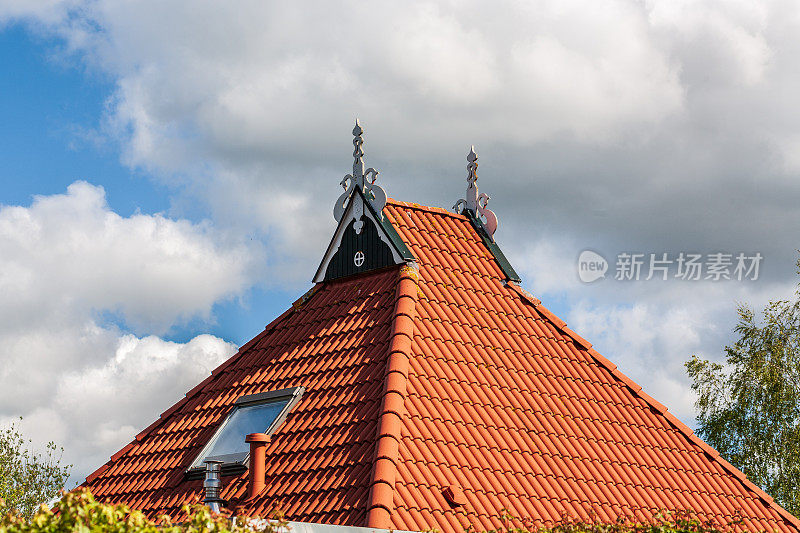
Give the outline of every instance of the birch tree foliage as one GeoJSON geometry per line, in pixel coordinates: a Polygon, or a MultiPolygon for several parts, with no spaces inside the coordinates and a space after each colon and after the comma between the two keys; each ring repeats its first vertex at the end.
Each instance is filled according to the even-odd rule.
{"type": "Polygon", "coordinates": [[[721,364],[694,357],[685,364],[696,395],[698,434],[727,460],[746,474],[749,479],[768,493],[780,504],[795,515],[800,514],[800,288],[792,300],[771,301],[758,318],[751,308],[743,304],[738,307],[738,322],[735,328],[738,339],[732,346],[725,347],[726,364],[721,364]]]}
{"type": "Polygon", "coordinates": [[[0,428],[0,515],[8,513],[25,517],[30,517],[36,512],[40,505],[53,499],[63,487],[69,476],[70,465],[62,466],[60,462],[63,449],[50,442],[46,444],[43,451],[39,453],[35,452],[33,442],[24,438],[16,425],[0,428]]]}

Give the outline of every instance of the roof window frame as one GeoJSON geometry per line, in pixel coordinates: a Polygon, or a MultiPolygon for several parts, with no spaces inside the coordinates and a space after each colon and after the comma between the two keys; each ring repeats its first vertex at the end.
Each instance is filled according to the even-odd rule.
{"type": "MultiPolygon", "coordinates": [[[[223,460],[221,475],[236,475],[240,474],[248,469],[249,455],[249,448],[244,452],[205,457],[207,453],[211,450],[224,431],[233,416],[239,409],[266,404],[283,400],[288,400],[286,404],[271,423],[263,432],[268,435],[273,434],[284,422],[288,415],[299,402],[306,389],[302,386],[288,388],[241,396],[234,402],[233,406],[186,470],[186,474],[190,479],[203,478],[205,468],[203,462],[207,459],[223,460]]],[[[243,443],[246,435],[241,436],[243,443]]]]}

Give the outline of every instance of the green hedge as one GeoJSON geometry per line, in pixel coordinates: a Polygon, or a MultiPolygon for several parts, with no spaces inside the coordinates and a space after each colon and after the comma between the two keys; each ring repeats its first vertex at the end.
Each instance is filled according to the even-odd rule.
{"type": "MultiPolygon", "coordinates": [[[[176,524],[166,515],[155,521],[149,519],[143,514],[124,505],[113,505],[97,502],[89,491],[80,489],[64,494],[53,510],[43,506],[29,519],[9,513],[0,518],[0,533],[218,533],[251,533],[258,530],[267,533],[285,533],[287,523],[279,517],[272,520],[260,520],[256,522],[232,521],[227,517],[211,513],[207,507],[199,505],[184,507],[183,512],[187,519],[176,524]]],[[[505,512],[498,517],[505,527],[487,533],[721,533],[743,528],[741,521],[734,521],[721,525],[700,519],[694,513],[682,511],[661,513],[644,522],[623,518],[611,523],[599,521],[589,522],[565,519],[548,528],[511,526],[523,522],[505,512]]],[[[466,527],[465,533],[477,533],[470,527],[466,527]]]]}

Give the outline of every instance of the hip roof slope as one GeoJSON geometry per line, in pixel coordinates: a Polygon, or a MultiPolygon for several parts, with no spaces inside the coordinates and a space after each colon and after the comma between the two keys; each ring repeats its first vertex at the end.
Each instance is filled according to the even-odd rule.
{"type": "MultiPolygon", "coordinates": [[[[295,386],[306,386],[306,393],[268,444],[266,472],[268,481],[266,491],[239,510],[249,515],[266,515],[271,509],[280,509],[297,521],[361,526],[366,515],[370,473],[373,462],[390,329],[394,310],[398,269],[394,269],[321,285],[311,295],[301,299],[180,401],[83,483],[101,500],[112,503],[123,502],[154,517],[165,512],[179,518],[181,505],[200,500],[202,480],[186,480],[183,474],[233,406],[237,397],[295,386]]],[[[236,503],[246,497],[247,473],[236,478],[224,477],[222,498],[236,503]]]]}
{"type": "Polygon", "coordinates": [[[393,524],[397,529],[460,531],[469,523],[477,530],[503,528],[502,509],[535,525],[550,524],[565,516],[613,521],[622,514],[645,519],[662,510],[688,509],[723,525],[742,516],[744,529],[797,531],[800,523],[649,396],[524,290],[506,280],[465,217],[433,208],[393,201],[387,207],[388,217],[419,261],[419,296],[407,389],[405,426],[400,446],[393,524]],[[452,508],[441,492],[451,486],[462,488],[468,503],[452,508]]]}

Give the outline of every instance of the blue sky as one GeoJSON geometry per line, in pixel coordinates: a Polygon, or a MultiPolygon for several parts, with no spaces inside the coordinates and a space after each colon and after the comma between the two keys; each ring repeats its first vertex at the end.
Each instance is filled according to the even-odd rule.
{"type": "MultiPolygon", "coordinates": [[[[33,34],[20,24],[14,24],[0,32],[0,54],[7,73],[0,81],[2,114],[5,118],[1,133],[4,150],[0,153],[3,183],[0,203],[8,205],[29,205],[34,195],[61,194],[73,181],[82,180],[104,187],[107,201],[112,210],[125,217],[135,213],[161,213],[170,211],[173,191],[145,170],[124,165],[116,141],[103,137],[101,121],[107,101],[114,90],[113,80],[95,69],[88,68],[73,57],[65,56],[61,40],[33,34]]],[[[185,324],[175,324],[162,338],[184,343],[199,333],[210,333],[240,345],[245,343],[303,293],[253,286],[237,299],[215,303],[211,319],[193,320],[185,324]]],[[[120,315],[102,312],[100,321],[116,323],[124,329],[130,328],[120,315]]],[[[556,313],[563,311],[563,295],[554,295],[548,303],[556,313]]]]}
{"type": "MultiPolygon", "coordinates": [[[[62,56],[61,41],[32,34],[20,25],[13,25],[0,32],[0,61],[5,73],[0,79],[0,113],[4,118],[0,133],[0,162],[2,185],[0,192],[0,205],[29,205],[34,195],[62,194],[73,181],[82,180],[104,187],[107,201],[112,210],[125,217],[137,213],[157,213],[170,211],[172,191],[144,170],[122,165],[118,145],[98,132],[106,103],[113,90],[113,81],[101,73],[83,66],[73,58],[62,56]]],[[[293,302],[299,294],[278,290],[253,287],[237,299],[215,303],[212,318],[174,325],[162,338],[184,343],[199,333],[210,333],[240,345],[246,342],[293,302]]],[[[126,329],[124,317],[104,312],[100,320],[114,322],[126,329]]]]}
{"type": "Polygon", "coordinates": [[[3,126],[1,130],[3,150],[0,154],[3,171],[2,204],[28,204],[33,194],[46,195],[63,192],[69,184],[78,179],[100,184],[106,189],[110,206],[120,214],[128,215],[138,210],[150,213],[169,209],[169,193],[164,187],[156,187],[146,174],[121,166],[117,148],[110,143],[97,144],[87,138],[97,127],[106,101],[113,88],[113,80],[88,71],[69,59],[58,57],[59,41],[33,35],[20,25],[13,25],[0,32],[0,53],[4,74],[0,81],[3,126]]]}
{"type": "Polygon", "coordinates": [[[477,148],[481,191],[489,193],[501,224],[495,237],[531,292],[678,417],[693,425],[695,400],[682,364],[693,354],[720,361],[735,324],[737,302],[761,306],[771,298],[791,296],[796,284],[796,231],[800,223],[800,111],[797,107],[800,16],[783,2],[719,3],[710,0],[596,3],[587,0],[449,4],[425,0],[362,7],[321,2],[276,3],[248,0],[235,6],[222,2],[53,0],[0,3],[0,361],[0,425],[24,416],[23,429],[34,441],[62,443],[76,482],[97,467],[306,290],[335,226],[331,211],[352,161],[351,129],[355,116],[364,124],[366,163],[380,170],[379,182],[393,198],[448,208],[465,193],[465,157],[472,144],[477,148]],[[614,260],[618,253],[762,253],[764,260],[758,281],[614,281],[614,260]],[[583,284],[576,263],[583,250],[594,250],[612,263],[606,278],[583,284]]]}

